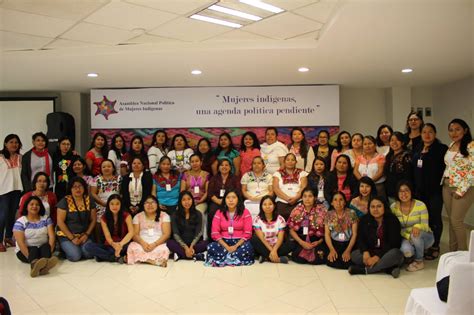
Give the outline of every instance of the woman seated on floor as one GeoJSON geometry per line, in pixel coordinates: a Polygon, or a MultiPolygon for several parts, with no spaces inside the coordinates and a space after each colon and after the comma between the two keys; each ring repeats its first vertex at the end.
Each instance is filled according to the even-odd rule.
{"type": "Polygon", "coordinates": [[[288,263],[288,255],[292,250],[290,242],[284,240],[286,223],[282,216],[279,215],[276,210],[276,203],[273,197],[267,195],[262,198],[260,202],[260,210],[258,215],[254,220],[254,235],[251,240],[251,243],[256,253],[260,255],[260,262],[269,261],[276,263],[288,263]]]}
{"type": "Polygon", "coordinates": [[[122,202],[122,198],[117,194],[113,194],[108,199],[106,204],[105,211],[100,222],[105,240],[104,244],[94,243],[91,242],[85,245],[85,249],[90,255],[94,256],[97,261],[103,261],[124,263],[126,259],[127,248],[134,234],[131,215],[124,209],[124,205],[122,202]]]}
{"type": "Polygon", "coordinates": [[[355,265],[349,267],[349,274],[371,274],[383,271],[390,274],[395,278],[398,278],[403,260],[403,255],[400,249],[402,239],[400,232],[400,223],[397,218],[391,212],[388,206],[381,197],[373,197],[369,204],[369,213],[361,218],[359,224],[357,241],[358,249],[354,250],[351,255],[351,260],[355,265]]]}
{"type": "Polygon", "coordinates": [[[128,246],[127,255],[127,264],[134,264],[137,262],[143,262],[163,267],[167,267],[167,263],[170,251],[166,245],[166,242],[169,238],[171,234],[170,216],[164,211],[160,210],[158,201],[155,196],[150,195],[145,199],[144,206],[144,211],[137,214],[132,220],[134,231],[133,242],[128,246]]]}

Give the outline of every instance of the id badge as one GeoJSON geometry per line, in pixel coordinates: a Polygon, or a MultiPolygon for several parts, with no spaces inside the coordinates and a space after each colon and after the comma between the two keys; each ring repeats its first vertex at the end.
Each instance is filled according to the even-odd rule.
{"type": "Polygon", "coordinates": [[[303,227],[303,235],[308,235],[309,230],[308,227],[303,227]]]}
{"type": "Polygon", "coordinates": [[[377,245],[375,246],[380,247],[381,243],[379,237],[377,240],[377,245]]]}
{"type": "Polygon", "coordinates": [[[193,190],[194,188],[194,194],[199,194],[200,192],[200,187],[198,186],[194,186],[193,190]]]}
{"type": "Polygon", "coordinates": [[[289,191],[293,191],[293,187],[289,186],[291,187],[287,187],[288,192],[289,191]]]}
{"type": "Polygon", "coordinates": [[[165,188],[166,186],[166,191],[171,191],[171,185],[170,184],[166,184],[165,188]]]}
{"type": "Polygon", "coordinates": [[[422,159],[418,159],[417,162],[417,166],[418,168],[422,168],[423,166],[423,160],[422,159]]]}
{"type": "Polygon", "coordinates": [[[256,195],[260,195],[261,193],[261,191],[260,190],[256,190],[255,193],[256,195]]]}
{"type": "Polygon", "coordinates": [[[225,191],[225,189],[221,189],[219,195],[221,198],[224,197],[225,191]]]}
{"type": "Polygon", "coordinates": [[[233,234],[234,231],[233,226],[229,226],[228,228],[228,232],[229,234],[233,234]]]}
{"type": "Polygon", "coordinates": [[[148,236],[153,236],[154,234],[154,229],[152,228],[148,228],[150,229],[147,229],[148,236]]]}
{"type": "Polygon", "coordinates": [[[341,241],[345,241],[345,233],[339,233],[338,235],[338,239],[341,241]]]}
{"type": "Polygon", "coordinates": [[[317,198],[319,199],[323,199],[324,197],[324,191],[320,190],[319,189],[317,198]]]}

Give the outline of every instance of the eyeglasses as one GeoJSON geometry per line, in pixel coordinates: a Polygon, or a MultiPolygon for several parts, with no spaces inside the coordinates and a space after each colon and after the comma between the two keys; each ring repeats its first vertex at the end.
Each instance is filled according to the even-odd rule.
{"type": "Polygon", "coordinates": [[[417,121],[421,119],[418,118],[412,118],[408,119],[408,121],[417,121]]]}

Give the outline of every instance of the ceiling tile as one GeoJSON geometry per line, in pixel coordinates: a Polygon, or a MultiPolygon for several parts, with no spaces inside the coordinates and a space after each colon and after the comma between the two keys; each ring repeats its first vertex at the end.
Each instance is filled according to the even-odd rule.
{"type": "Polygon", "coordinates": [[[92,47],[105,46],[98,43],[93,43],[78,41],[69,40],[61,39],[57,39],[44,47],[47,48],[53,48],[57,49],[64,48],[69,48],[88,47],[92,47]]]}
{"type": "Polygon", "coordinates": [[[73,28],[61,36],[62,39],[78,40],[78,41],[98,43],[108,45],[115,45],[122,42],[126,41],[134,36],[132,32],[124,30],[120,30],[115,28],[93,24],[83,22],[77,25],[73,28]]]}
{"type": "Polygon", "coordinates": [[[71,1],[57,0],[4,0],[0,5],[0,7],[22,11],[37,14],[65,19],[78,21],[110,1],[111,0],[75,0],[71,1]]]}
{"type": "Polygon", "coordinates": [[[114,1],[103,7],[85,19],[86,22],[109,26],[128,30],[132,30],[136,28],[141,28],[148,30],[155,28],[160,25],[177,17],[177,15],[128,3],[114,1]]]}
{"type": "Polygon", "coordinates": [[[305,6],[310,4],[318,2],[319,0],[268,0],[264,0],[263,2],[279,7],[288,11],[291,10],[305,6]]]}
{"type": "Polygon", "coordinates": [[[263,36],[247,32],[240,30],[232,30],[232,31],[219,35],[208,40],[205,42],[212,41],[258,41],[271,40],[271,39],[263,36]]]}
{"type": "Polygon", "coordinates": [[[318,40],[320,33],[320,31],[313,31],[315,32],[310,32],[305,34],[299,35],[291,38],[288,40],[306,40],[310,39],[314,40],[318,40]]]}
{"type": "Polygon", "coordinates": [[[330,17],[333,10],[336,6],[338,1],[336,0],[323,0],[319,2],[293,11],[295,13],[312,19],[322,23],[327,23],[330,17]]]}
{"type": "Polygon", "coordinates": [[[55,37],[61,34],[76,23],[72,21],[60,19],[33,14],[25,13],[17,11],[0,8],[0,18],[1,16],[0,30],[8,31],[26,34],[50,37],[55,37]]]}
{"type": "Polygon", "coordinates": [[[51,38],[34,36],[15,33],[10,32],[0,31],[0,47],[1,51],[19,50],[28,49],[40,49],[49,42],[50,42],[54,39],[51,38]]]}
{"type": "Polygon", "coordinates": [[[244,30],[261,35],[278,39],[285,39],[290,38],[313,31],[320,30],[323,24],[296,15],[288,12],[286,12],[252,24],[241,28],[244,30]]]}
{"type": "Polygon", "coordinates": [[[168,38],[173,38],[182,40],[187,41],[201,41],[209,38],[232,30],[231,28],[217,25],[210,23],[194,20],[187,18],[179,18],[163,25],[154,30],[148,33],[152,34],[157,35],[168,38]]]}
{"type": "Polygon", "coordinates": [[[216,0],[159,0],[161,1],[153,0],[125,0],[125,2],[131,3],[156,9],[177,14],[183,15],[187,15],[195,12],[205,8],[211,4],[217,2],[216,0]]]}
{"type": "Polygon", "coordinates": [[[126,43],[133,43],[146,44],[151,43],[149,44],[160,43],[178,43],[181,41],[174,39],[161,37],[152,35],[144,34],[145,35],[138,36],[134,38],[128,40],[126,43]]]}

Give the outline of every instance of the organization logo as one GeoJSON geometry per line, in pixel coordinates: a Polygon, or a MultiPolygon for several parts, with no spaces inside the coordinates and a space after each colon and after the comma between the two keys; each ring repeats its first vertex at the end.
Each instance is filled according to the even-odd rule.
{"type": "Polygon", "coordinates": [[[115,109],[114,107],[117,101],[116,100],[112,101],[111,101],[104,95],[102,100],[98,102],[93,103],[97,106],[97,110],[95,114],[96,116],[100,114],[104,116],[107,121],[108,117],[112,114],[114,114],[118,113],[115,109]]]}

